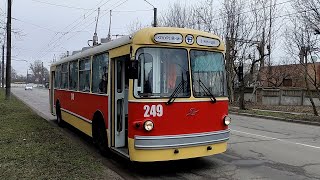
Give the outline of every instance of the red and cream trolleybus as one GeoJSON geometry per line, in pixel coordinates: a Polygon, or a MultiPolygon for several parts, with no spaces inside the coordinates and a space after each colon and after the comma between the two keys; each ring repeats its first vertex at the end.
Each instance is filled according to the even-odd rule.
{"type": "Polygon", "coordinates": [[[134,34],[92,47],[65,58],[53,64],[50,69],[51,76],[50,91],[51,112],[56,115],[58,124],[68,123],[91,137],[102,153],[109,153],[113,152],[123,155],[132,161],[145,162],[175,160],[207,156],[221,153],[226,151],[230,132],[228,126],[231,120],[228,116],[228,102],[226,84],[226,76],[224,58],[224,45],[220,38],[215,35],[200,31],[188,29],[155,27],[139,30],[134,34]]]}

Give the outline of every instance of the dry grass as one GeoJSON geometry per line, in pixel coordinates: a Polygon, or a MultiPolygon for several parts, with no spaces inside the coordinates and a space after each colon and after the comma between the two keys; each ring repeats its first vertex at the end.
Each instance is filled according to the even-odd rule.
{"type": "Polygon", "coordinates": [[[35,114],[27,107],[22,103],[13,97],[10,101],[4,100],[4,92],[0,89],[0,132],[1,136],[0,141],[0,179],[108,179],[108,173],[101,161],[100,161],[74,141],[69,138],[65,137],[63,132],[35,114]]]}

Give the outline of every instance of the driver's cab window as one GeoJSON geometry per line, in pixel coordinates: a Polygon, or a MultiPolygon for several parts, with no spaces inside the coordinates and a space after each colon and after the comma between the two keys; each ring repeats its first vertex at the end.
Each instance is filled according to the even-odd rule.
{"type": "Polygon", "coordinates": [[[134,80],[134,95],[137,97],[150,97],[155,98],[166,97],[170,97],[175,90],[180,91],[177,93],[177,97],[187,97],[190,95],[189,80],[188,81],[189,76],[187,50],[183,49],[155,48],[142,48],[137,51],[136,57],[138,61],[138,80],[134,80]]]}

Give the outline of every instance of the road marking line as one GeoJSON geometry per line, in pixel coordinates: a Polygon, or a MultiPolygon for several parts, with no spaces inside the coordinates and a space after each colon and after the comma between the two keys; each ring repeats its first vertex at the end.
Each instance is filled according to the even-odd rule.
{"type": "Polygon", "coordinates": [[[272,137],[265,136],[257,134],[250,133],[241,131],[239,131],[231,129],[231,131],[240,133],[254,136],[259,137],[265,138],[268,139],[275,140],[287,143],[299,145],[312,148],[319,149],[320,149],[320,147],[316,146],[314,146],[306,144],[294,142],[280,139],[272,137]]]}

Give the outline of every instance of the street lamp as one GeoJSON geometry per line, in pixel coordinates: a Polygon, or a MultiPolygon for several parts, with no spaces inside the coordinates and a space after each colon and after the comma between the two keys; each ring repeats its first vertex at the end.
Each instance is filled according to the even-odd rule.
{"type": "Polygon", "coordinates": [[[154,13],[154,20],[153,27],[157,27],[157,8],[149,2],[147,0],[143,0],[153,7],[154,13]]]}

